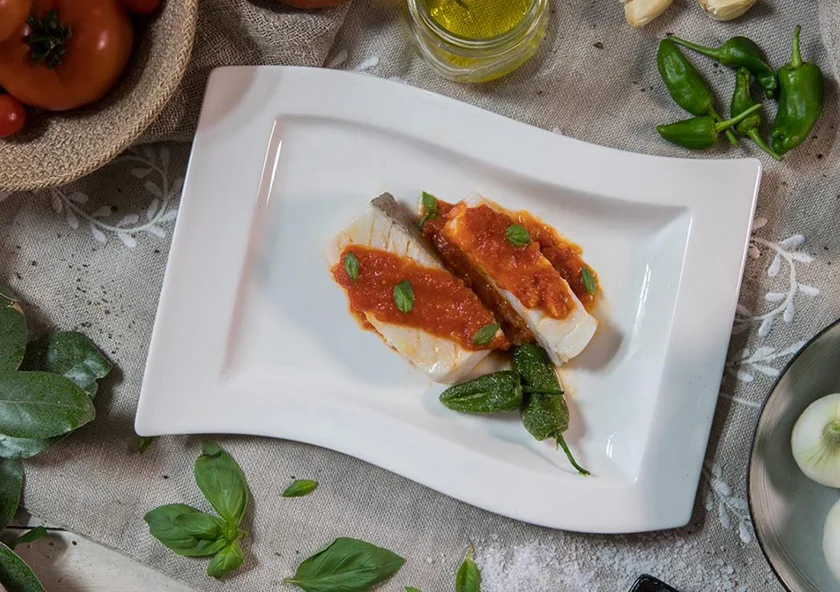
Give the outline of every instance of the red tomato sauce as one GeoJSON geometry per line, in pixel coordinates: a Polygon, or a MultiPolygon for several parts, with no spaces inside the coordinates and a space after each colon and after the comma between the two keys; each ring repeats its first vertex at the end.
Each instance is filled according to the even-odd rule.
{"type": "Polygon", "coordinates": [[[358,316],[371,315],[380,321],[415,328],[435,336],[454,341],[466,350],[503,349],[510,345],[503,336],[497,336],[487,345],[477,346],[472,343],[473,337],[479,329],[496,321],[493,314],[464,283],[447,271],[420,266],[410,258],[403,258],[389,252],[352,244],[342,252],[339,264],[333,267],[332,272],[335,281],[344,288],[349,298],[351,310],[358,316]],[[413,309],[406,314],[397,308],[394,298],[394,287],[405,279],[410,283],[414,294],[413,309]],[[355,283],[348,275],[343,264],[347,253],[352,253],[359,261],[359,273],[355,283]]]}

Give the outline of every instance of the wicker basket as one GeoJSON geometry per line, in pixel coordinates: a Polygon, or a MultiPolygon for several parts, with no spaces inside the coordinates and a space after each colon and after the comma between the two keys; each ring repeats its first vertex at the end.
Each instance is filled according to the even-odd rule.
{"type": "Polygon", "coordinates": [[[196,30],[198,0],[165,0],[161,10],[150,18],[140,19],[134,52],[121,81],[102,100],[86,108],[62,113],[44,113],[29,117],[25,131],[11,138],[0,140],[0,189],[9,191],[32,190],[65,184],[102,167],[139,137],[158,115],[176,90],[187,68],[196,30]]]}

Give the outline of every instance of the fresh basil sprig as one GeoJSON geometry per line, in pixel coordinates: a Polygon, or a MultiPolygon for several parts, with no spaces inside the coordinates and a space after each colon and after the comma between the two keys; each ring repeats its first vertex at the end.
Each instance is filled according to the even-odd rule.
{"type": "Polygon", "coordinates": [[[9,548],[14,549],[17,545],[35,542],[49,535],[47,529],[43,526],[38,526],[18,537],[9,543],[9,548]]]}
{"type": "Polygon", "coordinates": [[[424,191],[422,194],[422,203],[424,214],[420,220],[419,225],[421,229],[427,221],[434,219],[438,216],[438,202],[435,196],[424,191]]]}
{"type": "Polygon", "coordinates": [[[456,574],[455,588],[455,592],[480,592],[480,583],[481,577],[479,569],[472,559],[473,555],[472,547],[470,547],[464,560],[456,574]]]}
{"type": "Polygon", "coordinates": [[[413,309],[415,299],[413,290],[408,280],[403,280],[395,286],[393,294],[395,303],[398,310],[406,314],[410,313],[413,309]]]}
{"type": "Polygon", "coordinates": [[[347,252],[344,258],[344,267],[346,272],[352,283],[356,283],[357,282],[360,270],[360,265],[357,257],[351,252],[347,252]]]}
{"type": "Polygon", "coordinates": [[[595,279],[593,275],[590,270],[586,267],[581,267],[581,280],[588,295],[594,295],[597,290],[597,284],[595,279]]]}
{"type": "Polygon", "coordinates": [[[282,497],[299,497],[307,495],[316,489],[318,485],[317,481],[306,479],[297,479],[282,492],[282,497]]]}
{"type": "Polygon", "coordinates": [[[302,562],[293,577],[284,579],[285,583],[294,585],[307,592],[366,592],[379,583],[393,576],[405,562],[403,558],[388,550],[358,539],[348,538],[338,538],[328,546],[302,562]]]}
{"type": "Polygon", "coordinates": [[[476,331],[472,337],[472,344],[478,346],[484,346],[492,342],[501,326],[497,323],[492,323],[482,327],[476,331]]]}
{"type": "Polygon", "coordinates": [[[23,468],[20,459],[0,459],[0,530],[4,529],[9,524],[16,514],[19,504],[21,495],[23,480],[23,468]]]}
{"type": "Polygon", "coordinates": [[[407,586],[406,588],[405,586],[405,592],[423,592],[419,589],[411,586],[407,586]]]}
{"type": "Polygon", "coordinates": [[[240,567],[245,559],[238,541],[247,534],[239,528],[247,508],[249,496],[247,485],[240,467],[230,455],[214,443],[204,442],[203,453],[196,461],[194,471],[196,483],[212,507],[220,514],[220,518],[185,504],[169,504],[153,509],[144,516],[152,535],[176,554],[193,557],[213,556],[207,568],[208,577],[221,578],[240,567]]]}
{"type": "Polygon", "coordinates": [[[4,544],[0,543],[0,583],[7,590],[18,592],[46,592],[42,584],[23,560],[8,547],[4,544]]]}
{"type": "Polygon", "coordinates": [[[506,229],[505,236],[508,242],[515,247],[524,247],[531,243],[531,237],[525,228],[517,224],[512,224],[506,229]]]}

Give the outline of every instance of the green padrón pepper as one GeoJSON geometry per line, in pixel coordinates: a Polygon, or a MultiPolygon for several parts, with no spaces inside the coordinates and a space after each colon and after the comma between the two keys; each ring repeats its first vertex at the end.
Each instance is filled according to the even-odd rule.
{"type": "MultiPolygon", "coordinates": [[[[660,42],[657,54],[657,63],[660,74],[673,100],[681,107],[693,115],[698,116],[708,115],[716,121],[722,121],[714,107],[714,96],[707,84],[700,74],[682,53],[676,43],[670,39],[665,39],[660,42]]],[[[732,132],[727,129],[727,137],[732,145],[737,145],[737,140],[732,132]]]]}
{"type": "Polygon", "coordinates": [[[792,44],[792,57],[790,62],[779,70],[778,75],[780,91],[778,110],[770,132],[772,148],[779,154],[783,154],[799,146],[805,141],[820,115],[822,110],[824,91],[823,77],[819,67],[812,63],[803,62],[800,49],[800,28],[798,24],[795,29],[792,44]]]}
{"type": "Polygon", "coordinates": [[[563,395],[563,391],[554,369],[549,360],[545,350],[536,344],[530,343],[515,348],[513,352],[513,369],[519,373],[524,392],[528,393],[555,394],[563,395]]]}
{"type": "Polygon", "coordinates": [[[476,414],[486,414],[513,410],[519,408],[522,402],[523,394],[519,373],[512,371],[501,371],[487,375],[447,388],[440,396],[441,403],[449,409],[460,412],[476,414]]]}
{"type": "Polygon", "coordinates": [[[716,121],[712,116],[702,116],[680,121],[670,124],[657,126],[657,131],[665,140],[690,149],[702,149],[711,147],[719,141],[719,134],[732,127],[760,109],[761,104],[755,104],[738,116],[723,122],[716,121]]]}
{"type": "Polygon", "coordinates": [[[536,440],[541,441],[552,437],[563,450],[569,461],[579,474],[586,476],[591,474],[576,462],[562,435],[567,429],[569,424],[569,411],[563,395],[557,394],[526,394],[521,411],[521,418],[524,426],[527,430],[536,440]]]}
{"type": "Polygon", "coordinates": [[[747,68],[756,78],[767,98],[774,98],[778,86],[778,81],[774,70],[769,66],[761,49],[753,40],[740,36],[733,37],[717,48],[705,47],[671,35],[670,39],[677,44],[702,54],[715,60],[725,66],[736,69],[743,67],[747,68]]]}
{"type": "MultiPolygon", "coordinates": [[[[752,75],[748,68],[742,67],[737,70],[735,87],[730,110],[732,116],[737,116],[757,104],[750,93],[750,86],[752,75]]],[[[781,160],[781,157],[769,147],[760,134],[759,128],[761,123],[761,116],[759,112],[754,112],[735,126],[735,130],[740,134],[751,139],[764,151],[776,160],[781,160]]]]}

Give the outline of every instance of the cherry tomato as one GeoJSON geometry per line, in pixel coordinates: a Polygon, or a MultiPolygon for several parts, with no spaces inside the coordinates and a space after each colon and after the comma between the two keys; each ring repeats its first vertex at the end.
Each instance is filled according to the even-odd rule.
{"type": "Polygon", "coordinates": [[[73,109],[100,99],[117,82],[129,59],[133,42],[133,28],[129,16],[118,0],[33,0],[32,15],[37,21],[34,25],[27,22],[10,38],[0,44],[0,86],[23,103],[49,110],[58,111],[73,109]]]}
{"type": "Polygon", "coordinates": [[[130,12],[139,15],[148,15],[155,11],[161,5],[161,0],[121,0],[124,7],[130,12]]]}
{"type": "Polygon", "coordinates": [[[3,41],[11,37],[23,24],[26,20],[30,12],[31,8],[32,0],[0,0],[0,41],[3,41]]]}
{"type": "Polygon", "coordinates": [[[24,108],[22,104],[14,98],[6,94],[0,94],[0,138],[11,136],[21,131],[25,124],[26,117],[24,108]]]}

